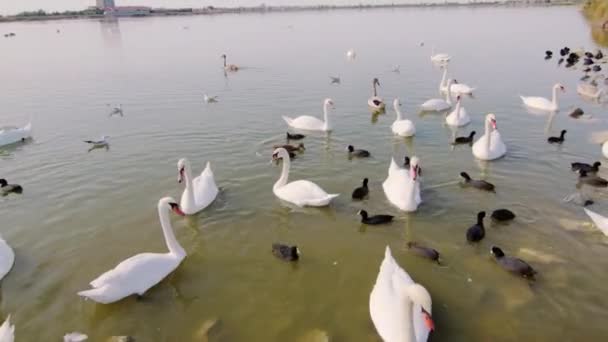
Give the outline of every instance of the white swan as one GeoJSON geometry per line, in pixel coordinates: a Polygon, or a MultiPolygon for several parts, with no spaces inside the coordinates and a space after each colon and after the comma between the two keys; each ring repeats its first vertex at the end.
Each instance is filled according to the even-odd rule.
{"type": "Polygon", "coordinates": [[[393,123],[391,127],[393,133],[398,136],[407,137],[414,136],[416,131],[414,123],[410,120],[406,119],[403,119],[402,114],[399,108],[401,106],[400,99],[396,98],[393,103],[396,114],[396,119],[393,123]]]}
{"type": "Polygon", "coordinates": [[[12,268],[14,264],[15,255],[12,249],[0,234],[0,282],[12,268]]]}
{"type": "Polygon", "coordinates": [[[425,102],[421,106],[422,111],[444,111],[450,109],[452,105],[451,98],[451,92],[450,88],[452,80],[448,80],[448,86],[445,100],[443,99],[431,99],[425,102]]]}
{"type": "Polygon", "coordinates": [[[385,108],[385,104],[382,98],[378,96],[377,95],[377,90],[376,85],[380,86],[379,79],[375,78],[374,77],[372,87],[373,85],[373,92],[372,97],[368,99],[368,105],[372,108],[378,110],[382,110],[385,108]]]}
{"type": "MultiPolygon", "coordinates": [[[[467,84],[458,83],[453,79],[450,88],[451,93],[459,95],[471,95],[476,88],[465,85],[467,84]]],[[[447,70],[447,64],[444,68],[443,75],[439,87],[439,91],[443,93],[447,92],[447,70]]]]}
{"type": "Polygon", "coordinates": [[[348,50],[346,54],[348,60],[352,61],[353,60],[356,58],[356,54],[355,50],[351,48],[351,49],[348,50]]]}
{"type": "Polygon", "coordinates": [[[447,63],[449,62],[451,58],[452,57],[445,53],[439,53],[435,54],[434,51],[434,47],[433,45],[430,58],[432,62],[440,64],[441,63],[447,63]]]}
{"type": "Polygon", "coordinates": [[[273,187],[273,193],[280,199],[291,203],[301,207],[306,206],[311,206],[316,207],[325,206],[329,204],[331,200],[339,196],[339,194],[327,194],[324,190],[314,183],[307,180],[299,180],[288,183],[288,178],[290,167],[290,158],[288,152],[283,148],[277,148],[273,154],[273,159],[283,159],[283,166],[281,175],[273,187]]]}
{"type": "Polygon", "coordinates": [[[31,137],[31,132],[32,126],[31,122],[25,126],[20,128],[12,126],[0,127],[0,146],[7,145],[23,141],[31,137]]]}
{"type": "Polygon", "coordinates": [[[291,127],[298,129],[308,130],[315,131],[331,131],[332,127],[330,123],[328,113],[330,108],[334,109],[334,104],[332,99],[328,98],[324,100],[323,112],[324,110],[324,121],[314,117],[306,115],[300,116],[294,119],[286,116],[283,116],[284,121],[291,127]]]}
{"type": "Polygon", "coordinates": [[[598,87],[594,85],[586,83],[579,83],[577,86],[577,93],[582,96],[586,98],[593,99],[599,99],[602,94],[603,94],[604,90],[605,89],[598,89],[598,87]]]}
{"type": "Polygon", "coordinates": [[[487,114],[485,121],[485,134],[478,139],[472,146],[472,152],[475,157],[482,160],[492,160],[500,158],[506,154],[506,147],[501,138],[501,136],[497,129],[495,114],[487,114]]]}
{"type": "Polygon", "coordinates": [[[371,292],[369,304],[371,319],[378,333],[384,342],[423,342],[427,341],[429,333],[434,330],[434,324],[431,316],[432,312],[432,302],[430,294],[422,285],[418,284],[400,267],[392,256],[390,249],[387,245],[384,258],[381,264],[376,282],[371,292]]]}
{"type": "Polygon", "coordinates": [[[591,142],[595,144],[601,144],[601,149],[602,155],[606,158],[608,158],[608,131],[601,131],[599,132],[595,132],[591,134],[591,142]]]}
{"type": "Polygon", "coordinates": [[[169,218],[169,211],[171,210],[178,215],[184,215],[176,201],[168,196],[159,200],[158,205],[158,212],[162,229],[169,252],[165,253],[142,253],[129,258],[118,264],[115,268],[104,273],[90,283],[93,289],[79,292],[77,295],[91,299],[98,303],[106,304],[118,301],[128,296],[136,294],[141,296],[149,289],[161,281],[178,267],[187,254],[176,239],[169,218]]]}
{"type": "Polygon", "coordinates": [[[411,212],[416,211],[419,204],[421,203],[420,188],[418,177],[419,171],[419,159],[415,156],[410,159],[410,166],[409,170],[399,167],[392,157],[388,172],[388,177],[382,184],[384,192],[387,198],[391,203],[402,211],[411,212]]]}
{"type": "Polygon", "coordinates": [[[207,162],[206,167],[200,175],[193,179],[190,163],[187,159],[183,158],[178,161],[178,182],[181,183],[185,181],[185,188],[181,197],[180,206],[183,211],[186,215],[192,215],[204,209],[215,200],[219,191],[214,179],[214,175],[211,169],[209,161],[207,162]]]}
{"type": "Polygon", "coordinates": [[[590,218],[592,220],[594,224],[604,235],[608,236],[608,218],[607,218],[592,211],[586,208],[583,208],[585,212],[590,218]]]}
{"type": "Polygon", "coordinates": [[[462,98],[459,94],[457,97],[457,102],[454,110],[447,116],[445,120],[448,125],[457,127],[464,126],[470,123],[471,120],[465,109],[461,104],[462,98]]]}
{"type": "Polygon", "coordinates": [[[547,111],[558,111],[559,109],[557,95],[557,91],[558,89],[565,93],[565,87],[558,83],[553,86],[552,97],[552,101],[542,97],[528,97],[520,96],[525,106],[536,109],[547,111]]]}
{"type": "Polygon", "coordinates": [[[14,342],[14,329],[15,329],[14,325],[11,325],[10,320],[10,314],[0,327],[0,342],[14,342]]]}

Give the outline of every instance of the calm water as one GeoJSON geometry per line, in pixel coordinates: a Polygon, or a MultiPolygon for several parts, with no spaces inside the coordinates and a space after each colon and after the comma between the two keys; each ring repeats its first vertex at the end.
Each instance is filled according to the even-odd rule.
{"type": "MultiPolygon", "coordinates": [[[[133,19],[118,22],[76,21],[2,24],[0,30],[17,32],[15,39],[0,39],[0,96],[2,124],[21,124],[32,117],[36,136],[33,142],[4,151],[0,159],[0,175],[24,186],[24,196],[0,198],[1,233],[16,251],[16,265],[1,285],[1,318],[12,312],[19,341],[58,340],[65,332],[79,330],[100,342],[113,335],[132,335],[139,341],[192,341],[206,320],[218,319],[211,341],[294,341],[313,329],[325,330],[333,341],[379,341],[369,317],[368,302],[385,246],[390,244],[399,263],[432,294],[437,329],[433,341],[509,341],[602,340],[607,334],[608,240],[588,224],[581,207],[561,201],[576,188],[569,162],[601,159],[600,148],[587,142],[589,132],[608,127],[603,119],[592,122],[571,120],[563,111],[550,123],[547,116],[530,115],[520,105],[518,94],[550,96],[550,85],[561,80],[569,90],[561,99],[565,110],[577,105],[600,119],[606,108],[580,101],[574,92],[578,73],[556,68],[555,61],[544,62],[543,51],[567,45],[593,47],[587,26],[575,7],[552,8],[415,9],[133,19]],[[88,282],[129,256],[146,251],[166,251],[156,212],[157,199],[168,194],[180,199],[176,161],[187,156],[197,171],[210,159],[219,185],[225,189],[215,203],[196,218],[172,218],[176,234],[189,255],[177,271],[138,301],[132,297],[107,307],[80,299],[75,292],[88,288],[88,282]],[[462,81],[479,87],[475,98],[463,102],[474,121],[458,133],[483,132],[483,115],[494,112],[510,153],[504,159],[487,164],[475,162],[469,147],[450,148],[453,133],[439,115],[415,116],[418,135],[410,142],[391,137],[392,110],[373,121],[366,106],[372,77],[380,77],[384,99],[401,98],[406,113],[414,113],[424,100],[436,96],[440,73],[428,61],[431,44],[454,55],[450,72],[462,81]],[[292,179],[312,179],[330,192],[343,193],[328,209],[290,209],[282,206],[270,190],[281,172],[279,166],[269,164],[271,145],[282,142],[286,127],[280,115],[321,114],[321,102],[326,96],[335,99],[334,132],[329,136],[311,134],[305,141],[308,150],[292,165],[292,179]],[[381,187],[392,155],[400,160],[405,153],[419,156],[424,167],[423,204],[415,214],[401,214],[387,203],[381,187]],[[464,235],[478,211],[501,207],[512,208],[520,217],[508,226],[487,225],[487,238],[478,246],[467,246],[464,235]],[[531,263],[541,274],[534,287],[498,268],[488,252],[493,243],[531,263]],[[280,262],[270,254],[270,243],[278,241],[298,244],[304,257],[296,266],[280,262]],[[410,255],[404,247],[407,240],[418,240],[443,252],[443,267],[410,255]],[[399,216],[392,226],[362,228],[355,214],[360,208],[399,216]],[[457,184],[460,170],[496,183],[497,194],[461,189],[457,184]],[[371,198],[363,203],[351,203],[350,193],[365,176],[370,178],[371,198]],[[111,135],[111,150],[88,153],[83,140],[111,135]],[[343,151],[348,143],[372,151],[373,159],[349,161],[343,151]],[[227,53],[230,61],[247,67],[225,78],[220,66],[222,53],[227,53]],[[545,143],[546,136],[567,128],[567,142],[560,148],[545,143]],[[107,103],[123,103],[125,118],[109,117],[107,103]],[[201,99],[203,91],[220,96],[221,103],[206,106],[201,99]],[[355,63],[345,62],[345,51],[353,46],[359,54],[355,63]],[[328,75],[340,74],[342,86],[329,85],[328,75]],[[391,72],[393,64],[401,64],[401,74],[391,72]]],[[[607,214],[606,194],[596,192],[594,210],[607,214]]]]}

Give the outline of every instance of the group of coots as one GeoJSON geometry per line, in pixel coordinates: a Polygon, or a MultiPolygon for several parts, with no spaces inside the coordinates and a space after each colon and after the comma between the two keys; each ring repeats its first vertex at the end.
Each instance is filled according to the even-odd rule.
{"type": "MultiPolygon", "coordinates": [[[[558,61],[558,65],[562,65],[565,61],[565,68],[572,68],[578,64],[582,59],[582,71],[584,73],[580,80],[586,81],[590,79],[595,83],[598,76],[592,78],[592,76],[588,73],[592,72],[599,73],[603,68],[598,64],[603,64],[607,62],[604,58],[605,57],[602,51],[598,49],[595,53],[588,51],[584,51],[581,49],[573,52],[569,47],[564,47],[559,50],[560,57],[558,61]]],[[[548,49],[545,53],[545,59],[548,60],[553,57],[553,52],[548,49]]]]}

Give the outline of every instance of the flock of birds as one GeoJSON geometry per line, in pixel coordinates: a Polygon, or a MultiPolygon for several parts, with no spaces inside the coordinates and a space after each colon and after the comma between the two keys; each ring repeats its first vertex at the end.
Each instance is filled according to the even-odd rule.
{"type": "MultiPolygon", "coordinates": [[[[185,187],[179,202],[170,197],[160,198],[157,206],[160,223],[168,252],[138,254],[123,261],[90,282],[90,289],[80,291],[77,295],[102,304],[113,303],[132,295],[141,296],[175,270],[187,255],[174,234],[169,216],[171,212],[179,216],[194,215],[208,207],[216,198],[220,191],[217,185],[209,162],[200,174],[194,176],[190,161],[181,158],[177,163],[178,182],[185,187]]],[[[435,328],[432,318],[432,299],[425,287],[416,283],[396,262],[388,245],[370,296],[370,316],[378,333],[386,342],[425,341],[435,328]]],[[[282,201],[301,207],[305,206],[318,207],[329,205],[340,194],[330,194],[314,182],[307,180],[289,181],[289,174],[292,158],[306,150],[303,143],[291,144],[307,137],[301,133],[317,131],[326,132],[333,130],[330,112],[334,107],[333,99],[324,99],[323,104],[323,119],[314,116],[282,117],[290,130],[286,133],[287,143],[273,146],[272,160],[282,163],[282,170],[279,178],[273,186],[273,194],[282,201]]],[[[414,212],[422,202],[420,180],[422,175],[421,160],[416,156],[406,157],[400,165],[391,157],[387,177],[382,184],[383,192],[390,203],[401,211],[414,212]]],[[[433,53],[430,60],[444,69],[438,91],[446,96],[430,99],[419,106],[421,110],[445,113],[445,123],[450,126],[461,127],[470,124],[471,120],[462,103],[463,98],[473,94],[475,88],[447,77],[450,55],[433,53]]],[[[474,158],[487,161],[499,159],[508,152],[497,127],[497,115],[490,113],[485,116],[483,135],[475,140],[476,131],[455,139],[452,144],[469,144],[474,158]]],[[[504,270],[533,281],[537,271],[521,259],[506,255],[500,247],[492,246],[491,253],[504,270]]],[[[580,183],[596,187],[608,187],[608,181],[596,175],[602,162],[589,163],[572,163],[572,170],[578,172],[580,183]]],[[[563,85],[557,84],[552,87],[552,99],[540,97],[520,97],[526,107],[547,112],[559,111],[558,91],[566,91],[563,85]]],[[[416,133],[415,124],[400,111],[400,99],[394,99],[393,105],[397,117],[391,126],[392,135],[399,137],[413,137],[416,133]]],[[[23,127],[0,127],[0,145],[22,142],[31,137],[32,127],[31,123],[23,127]]],[[[602,52],[580,54],[562,48],[560,65],[565,58],[567,67],[573,67],[584,55],[584,65],[603,63],[604,57],[602,52]]],[[[477,212],[475,223],[466,230],[465,236],[468,242],[477,243],[486,237],[484,222],[486,211],[477,212]]],[[[0,281],[8,274],[14,263],[14,253],[8,243],[0,237],[0,281]]],[[[299,260],[301,256],[298,246],[279,243],[273,243],[272,252],[277,258],[292,262],[299,260]]],[[[439,263],[441,254],[431,247],[411,241],[407,245],[412,253],[439,263]]],[[[384,100],[378,93],[379,80],[375,77],[372,81],[372,93],[367,105],[375,112],[384,112],[387,108],[384,100]]],[[[471,178],[466,172],[461,172],[462,185],[485,191],[496,192],[496,186],[484,180],[471,178]]],[[[395,220],[392,215],[381,214],[371,215],[365,210],[360,210],[361,223],[369,225],[387,224],[395,220]]],[[[8,317],[0,327],[0,342],[13,342],[14,328],[8,317]]],[[[608,236],[608,218],[584,208],[596,226],[608,236]]],[[[23,187],[0,178],[0,191],[2,195],[23,193],[23,187]]],[[[353,200],[365,200],[369,195],[369,178],[364,178],[361,186],[354,189],[351,196],[353,200]]],[[[496,221],[509,222],[516,218],[515,213],[505,208],[492,211],[491,218],[496,221]]],[[[366,158],[372,156],[369,151],[349,145],[347,151],[350,158],[366,158]]],[[[92,149],[109,148],[108,136],[98,140],[85,141],[92,149]]],[[[224,72],[239,72],[240,66],[228,64],[226,55],[222,55],[224,72]]],[[[547,142],[559,144],[564,143],[566,130],[557,137],[550,137],[547,142]]],[[[124,116],[122,104],[111,109],[110,116],[124,116]]],[[[66,341],[83,341],[85,334],[66,335],[66,341]]],[[[608,134],[598,134],[604,137],[602,151],[608,159],[608,134]]],[[[208,103],[218,102],[218,98],[204,94],[204,101],[208,103]]],[[[351,48],[346,55],[349,60],[356,59],[356,53],[351,48]]],[[[332,78],[330,83],[340,83],[339,78],[332,78]]],[[[549,59],[553,56],[548,50],[545,57],[549,59]]]]}

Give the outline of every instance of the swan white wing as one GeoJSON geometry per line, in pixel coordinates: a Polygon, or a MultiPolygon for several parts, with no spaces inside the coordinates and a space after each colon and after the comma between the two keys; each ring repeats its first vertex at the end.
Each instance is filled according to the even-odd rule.
{"type": "Polygon", "coordinates": [[[452,106],[445,101],[446,100],[440,99],[430,99],[422,104],[421,107],[423,110],[430,111],[441,111],[449,109],[452,106]]]}
{"type": "Polygon", "coordinates": [[[455,126],[464,126],[470,123],[472,121],[471,120],[466,111],[464,107],[460,107],[460,114],[459,116],[455,109],[446,117],[446,122],[448,125],[455,126]]]}
{"type": "Polygon", "coordinates": [[[608,141],[602,144],[602,153],[605,158],[608,158],[608,141]]]}
{"type": "Polygon", "coordinates": [[[338,196],[337,194],[328,194],[320,187],[316,184],[307,180],[299,180],[297,181],[291,182],[274,190],[275,194],[281,199],[295,204],[299,206],[304,206],[308,205],[315,206],[327,205],[332,199],[338,196]]]}
{"type": "Polygon", "coordinates": [[[10,314],[0,327],[0,342],[14,342],[14,329],[15,329],[14,325],[11,325],[10,320],[10,314]]]}
{"type": "Polygon", "coordinates": [[[454,94],[472,94],[475,89],[465,84],[459,83],[455,84],[451,84],[450,91],[454,94]]]}
{"type": "Polygon", "coordinates": [[[416,131],[414,123],[410,120],[396,120],[392,125],[392,130],[394,134],[407,137],[408,136],[414,136],[416,131]]]}
{"type": "Polygon", "coordinates": [[[419,194],[419,187],[417,186],[417,182],[413,181],[409,176],[409,171],[404,169],[396,170],[391,171],[389,167],[389,175],[382,185],[387,199],[395,206],[401,210],[409,212],[417,210],[418,205],[421,201],[419,194]],[[412,201],[412,191],[418,191],[415,195],[415,201],[412,201]]]}
{"type": "Polygon", "coordinates": [[[605,235],[608,236],[608,218],[607,218],[592,211],[586,208],[583,208],[585,212],[590,218],[598,229],[605,235]]]}
{"type": "Polygon", "coordinates": [[[5,127],[0,129],[0,145],[6,145],[15,143],[28,138],[31,136],[31,123],[21,128],[11,127],[5,127]]]}
{"type": "Polygon", "coordinates": [[[520,96],[523,102],[526,106],[538,109],[550,109],[554,108],[553,103],[549,100],[545,98],[541,97],[528,97],[520,96]]]}
{"type": "Polygon", "coordinates": [[[14,264],[15,255],[12,249],[0,235],[0,279],[1,281],[12,268],[14,264]]]}
{"type": "Polygon", "coordinates": [[[214,175],[209,163],[208,161],[205,168],[201,174],[193,180],[194,194],[196,205],[199,211],[203,209],[213,202],[217,195],[219,191],[216,184],[214,179],[214,175]]]}
{"type": "Polygon", "coordinates": [[[324,125],[324,121],[312,116],[304,115],[305,116],[300,116],[294,119],[289,118],[287,117],[283,117],[290,127],[298,128],[308,130],[323,130],[324,125]]]}
{"type": "Polygon", "coordinates": [[[482,160],[492,160],[500,158],[506,154],[506,146],[502,140],[500,133],[497,131],[491,131],[491,135],[490,147],[488,151],[487,144],[488,134],[485,134],[478,139],[472,146],[472,152],[475,157],[482,160]]]}

